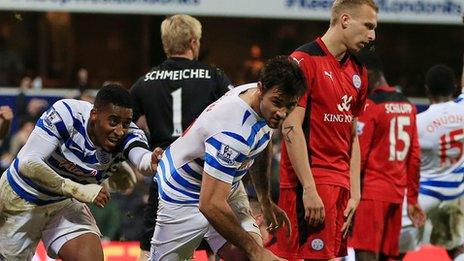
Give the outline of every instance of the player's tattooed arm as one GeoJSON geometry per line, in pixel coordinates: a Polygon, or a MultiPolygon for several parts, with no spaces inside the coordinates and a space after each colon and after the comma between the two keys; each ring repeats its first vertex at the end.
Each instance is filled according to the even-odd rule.
{"type": "Polygon", "coordinates": [[[294,133],[294,126],[292,125],[288,125],[290,126],[283,126],[283,137],[287,143],[292,143],[291,138],[291,137],[294,133]]]}
{"type": "Polygon", "coordinates": [[[305,211],[305,218],[310,225],[320,225],[324,220],[325,216],[325,212],[323,203],[317,192],[315,183],[309,162],[307,142],[302,126],[304,121],[306,110],[302,107],[296,107],[285,120],[282,126],[282,131],[287,151],[287,155],[291,162],[295,173],[303,189],[303,194],[302,198],[305,211]]]}

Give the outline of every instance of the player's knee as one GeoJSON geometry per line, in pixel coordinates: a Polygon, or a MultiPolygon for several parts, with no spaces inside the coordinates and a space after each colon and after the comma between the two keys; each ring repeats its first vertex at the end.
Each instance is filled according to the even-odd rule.
{"type": "Polygon", "coordinates": [[[58,256],[64,261],[74,261],[89,260],[102,261],[104,260],[103,251],[101,244],[100,239],[97,235],[91,233],[87,233],[79,236],[65,243],[58,252],[58,256]]]}

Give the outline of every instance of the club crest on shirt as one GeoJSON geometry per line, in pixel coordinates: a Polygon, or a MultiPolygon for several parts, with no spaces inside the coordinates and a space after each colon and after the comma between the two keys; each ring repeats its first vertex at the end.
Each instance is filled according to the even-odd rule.
{"type": "Polygon", "coordinates": [[[363,129],[365,125],[366,124],[360,121],[357,121],[357,125],[356,128],[357,134],[358,136],[362,134],[363,133],[363,129]]]}
{"type": "Polygon", "coordinates": [[[319,238],[316,238],[311,241],[311,245],[312,249],[318,251],[323,249],[324,248],[324,244],[323,240],[319,238]]]}
{"type": "Polygon", "coordinates": [[[238,152],[233,149],[228,145],[221,144],[221,147],[219,151],[218,149],[217,155],[217,159],[218,159],[220,163],[222,163],[226,165],[234,165],[236,161],[234,160],[239,156],[239,152],[238,152]]]}
{"type": "Polygon", "coordinates": [[[355,74],[352,77],[353,86],[356,88],[360,88],[361,86],[361,79],[359,75],[355,74]]]}

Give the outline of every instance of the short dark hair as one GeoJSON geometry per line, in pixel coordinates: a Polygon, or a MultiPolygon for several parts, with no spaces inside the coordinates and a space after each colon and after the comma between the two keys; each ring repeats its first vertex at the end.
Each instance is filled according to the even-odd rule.
{"type": "Polygon", "coordinates": [[[111,104],[125,108],[133,109],[133,105],[131,96],[128,90],[127,90],[120,84],[111,83],[103,86],[98,92],[95,99],[94,106],[96,108],[102,108],[110,104],[111,104]]]}
{"type": "Polygon", "coordinates": [[[263,85],[264,93],[275,86],[285,95],[293,97],[297,96],[298,97],[302,96],[306,90],[306,82],[305,77],[303,73],[296,62],[292,60],[287,56],[278,56],[267,61],[264,67],[261,72],[260,80],[263,85]]]}
{"type": "Polygon", "coordinates": [[[449,67],[445,65],[439,64],[441,65],[436,65],[431,67],[427,72],[425,80],[426,87],[430,95],[437,97],[445,97],[452,96],[456,88],[456,77],[454,71],[449,67]]]}

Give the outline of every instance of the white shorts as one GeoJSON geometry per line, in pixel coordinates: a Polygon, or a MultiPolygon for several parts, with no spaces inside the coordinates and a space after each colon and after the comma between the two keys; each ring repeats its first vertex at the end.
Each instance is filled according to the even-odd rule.
{"type": "Polygon", "coordinates": [[[59,250],[66,242],[83,234],[88,233],[93,233],[101,237],[100,232],[92,215],[89,209],[85,204],[73,199],[67,199],[56,203],[40,206],[25,201],[16,194],[9,185],[5,174],[0,179],[0,200],[3,204],[3,208],[0,212],[0,260],[31,260],[35,252],[38,243],[42,239],[48,254],[51,258],[56,258],[59,250]]]}
{"type": "MultiPolygon", "coordinates": [[[[157,220],[154,234],[152,240],[152,244],[150,256],[150,260],[154,261],[187,260],[191,258],[194,251],[199,245],[204,237],[215,254],[223,246],[227,243],[227,240],[217,232],[199,210],[198,206],[173,204],[160,200],[159,202],[157,220]]],[[[252,218],[248,197],[241,182],[237,189],[232,192],[228,200],[229,204],[244,230],[250,233],[255,233],[259,235],[261,234],[254,218],[252,218]]]]}

